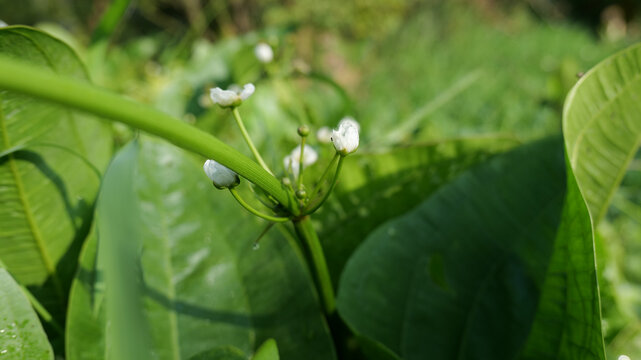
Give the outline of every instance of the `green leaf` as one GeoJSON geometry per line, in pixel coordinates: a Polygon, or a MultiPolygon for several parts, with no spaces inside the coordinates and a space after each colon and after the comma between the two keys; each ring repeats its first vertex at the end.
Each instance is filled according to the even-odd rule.
{"type": "Polygon", "coordinates": [[[377,227],[384,221],[400,215],[412,209],[440,187],[451,181],[468,168],[518,144],[514,138],[492,136],[485,138],[476,138],[449,140],[433,144],[396,149],[382,154],[375,153],[350,155],[345,160],[339,182],[330,198],[314,217],[325,252],[334,284],[338,284],[338,279],[347,260],[357,246],[377,227]]]}
{"type": "Polygon", "coordinates": [[[23,291],[7,271],[6,269],[0,267],[0,357],[3,359],[53,359],[53,352],[42,327],[36,315],[23,291]]]}
{"type": "MultiPolygon", "coordinates": [[[[0,153],[4,153],[0,160],[0,229],[0,257],[19,283],[30,287],[34,294],[59,321],[65,312],[67,291],[76,268],[76,261],[80,246],[86,235],[91,220],[93,204],[100,181],[93,168],[104,169],[110,157],[112,145],[109,127],[86,115],[81,115],[55,105],[11,92],[0,90],[0,153]]],[[[20,26],[13,26],[0,29],[0,54],[17,58],[56,73],[87,81],[85,69],[73,51],[62,42],[40,31],[20,26]]]]}
{"type": "Polygon", "coordinates": [[[636,153],[641,141],[641,120],[638,115],[641,111],[641,44],[637,44],[605,60],[588,72],[569,93],[565,103],[563,118],[563,129],[567,152],[580,189],[596,226],[604,216],[615,192],[627,170],[628,166],[636,153]]]}
{"type": "Polygon", "coordinates": [[[280,360],[277,344],[274,339],[268,339],[259,347],[252,359],[255,360],[280,360]]]}
{"type": "MultiPolygon", "coordinates": [[[[234,346],[249,357],[260,343],[270,338],[277,340],[282,359],[295,359],[303,353],[310,359],[335,359],[333,347],[312,282],[294,241],[283,228],[272,229],[261,241],[259,249],[253,250],[253,243],[266,224],[245,212],[227,192],[216,190],[202,171],[202,162],[167,144],[142,138],[137,158],[126,157],[135,171],[135,177],[128,186],[123,184],[120,192],[112,195],[122,206],[106,211],[121,212],[122,217],[136,219],[142,243],[138,251],[140,268],[132,277],[139,277],[143,288],[140,298],[151,337],[154,358],[186,359],[219,347],[234,346]]],[[[96,256],[94,244],[88,244],[82,256],[80,269],[72,290],[68,322],[67,359],[104,358],[105,347],[105,307],[100,301],[104,275],[113,270],[101,252],[96,256]]],[[[99,242],[118,241],[99,231],[99,242]]],[[[99,205],[98,217],[101,221],[103,208],[99,205]]]]}
{"type": "Polygon", "coordinates": [[[600,319],[591,234],[586,212],[576,192],[566,192],[564,164],[559,140],[547,140],[523,147],[496,157],[464,173],[450,184],[441,188],[415,209],[378,227],[357,250],[347,264],[340,282],[338,300],[339,313],[357,333],[381,344],[404,359],[511,359],[520,355],[524,358],[556,358],[557,350],[565,356],[568,349],[584,351],[571,353],[582,359],[603,359],[603,346],[594,340],[600,340],[600,319]],[[553,339],[533,357],[522,349],[549,339],[543,334],[529,332],[533,323],[540,329],[559,336],[553,339]]]}

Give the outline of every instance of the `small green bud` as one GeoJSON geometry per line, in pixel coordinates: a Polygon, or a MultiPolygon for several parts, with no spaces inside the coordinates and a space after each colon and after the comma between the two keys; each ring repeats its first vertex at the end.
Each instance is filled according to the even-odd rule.
{"type": "Polygon", "coordinates": [[[291,187],[291,180],[287,177],[283,177],[281,180],[282,184],[289,187],[290,185],[291,187]]]}
{"type": "Polygon", "coordinates": [[[305,125],[303,125],[298,128],[298,132],[299,136],[303,137],[307,137],[309,135],[310,131],[309,127],[305,125]]]}
{"type": "Polygon", "coordinates": [[[300,188],[302,189],[297,190],[295,194],[298,199],[305,199],[307,197],[307,193],[305,189],[304,188],[300,188]]]}

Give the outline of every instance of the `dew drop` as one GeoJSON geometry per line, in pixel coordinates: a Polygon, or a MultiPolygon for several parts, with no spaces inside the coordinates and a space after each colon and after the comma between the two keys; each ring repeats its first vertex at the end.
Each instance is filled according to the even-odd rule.
{"type": "Polygon", "coordinates": [[[255,242],[252,247],[253,250],[258,250],[260,248],[260,244],[257,242],[255,242]]]}

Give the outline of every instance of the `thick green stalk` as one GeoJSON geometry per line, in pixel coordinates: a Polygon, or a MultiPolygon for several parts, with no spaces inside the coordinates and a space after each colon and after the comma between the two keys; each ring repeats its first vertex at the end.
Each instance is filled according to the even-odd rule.
{"type": "Polygon", "coordinates": [[[211,135],[156,109],[92,85],[86,82],[58,75],[46,70],[5,57],[0,57],[0,88],[17,92],[54,102],[126,124],[165,139],[180,147],[217,161],[263,189],[291,211],[295,215],[300,213],[296,202],[292,202],[286,190],[277,179],[263,169],[255,162],[211,135]]]}
{"type": "Polygon", "coordinates": [[[326,314],[331,315],[335,310],[335,298],[331,278],[327,266],[323,250],[318,237],[309,217],[305,216],[294,221],[294,226],[297,234],[302,243],[308,259],[308,263],[311,268],[318,291],[326,314]]]}

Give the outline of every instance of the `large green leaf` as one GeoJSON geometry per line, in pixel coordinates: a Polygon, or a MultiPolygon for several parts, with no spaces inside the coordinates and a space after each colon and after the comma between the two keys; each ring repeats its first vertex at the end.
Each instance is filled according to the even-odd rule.
{"type": "MultiPolygon", "coordinates": [[[[103,209],[101,192],[98,211],[98,228],[102,226],[102,211],[121,212],[120,216],[137,222],[142,245],[139,255],[140,271],[129,276],[141,276],[142,292],[141,298],[154,352],[152,357],[160,359],[187,359],[216,349],[235,347],[249,357],[264,340],[275,338],[282,359],[298,359],[303,353],[306,359],[334,359],[334,350],[310,277],[292,238],[274,228],[262,239],[260,248],[253,251],[253,243],[265,224],[240,208],[229,194],[215,189],[202,171],[201,163],[178,149],[160,142],[143,139],[137,158],[130,157],[129,165],[136,170],[133,182],[113,195],[122,206],[111,209],[103,209]]],[[[95,241],[88,243],[81,257],[81,266],[71,294],[68,322],[67,359],[103,358],[109,346],[105,346],[105,323],[104,278],[113,268],[100,252],[97,256],[95,241]]],[[[106,237],[101,229],[98,233],[100,243],[119,240],[106,237]]],[[[104,186],[108,185],[109,171],[104,186]]]]}
{"type": "Polygon", "coordinates": [[[572,168],[595,225],[602,219],[608,208],[609,204],[641,142],[641,65],[641,43],[627,49],[605,60],[588,72],[577,84],[568,95],[564,108],[563,127],[566,147],[572,168]]]}
{"type": "Polygon", "coordinates": [[[404,359],[511,359],[517,357],[543,359],[568,358],[599,359],[603,357],[598,300],[591,234],[587,213],[577,191],[566,191],[565,171],[560,140],[548,140],[525,146],[495,158],[466,172],[450,184],[440,189],[415,209],[377,228],[357,250],[347,264],[339,285],[338,306],[340,314],[357,333],[380,343],[404,359]]]}
{"type": "Polygon", "coordinates": [[[340,178],[334,192],[326,203],[313,218],[315,222],[327,256],[328,265],[334,282],[336,284],[347,259],[368,234],[386,220],[401,215],[416,206],[441,186],[449,182],[472,165],[485,161],[493,155],[519,144],[514,138],[492,137],[449,140],[427,145],[399,148],[380,154],[373,153],[352,155],[346,158],[340,178]]]}
{"type": "Polygon", "coordinates": [[[44,359],[53,359],[53,352],[42,327],[36,315],[23,291],[9,274],[5,268],[0,267],[0,357],[3,359],[31,359],[35,360],[44,359]]]}
{"type": "MultiPolygon", "coordinates": [[[[66,307],[67,291],[75,270],[78,251],[87,231],[92,213],[92,206],[100,181],[99,176],[88,163],[99,169],[106,167],[111,151],[110,128],[99,122],[86,119],[87,115],[76,114],[66,109],[7,91],[0,91],[0,204],[0,257],[19,283],[29,287],[54,316],[60,318],[66,307]]],[[[17,58],[49,69],[53,72],[87,80],[85,69],[73,51],[62,42],[42,32],[25,27],[7,27],[0,30],[0,54],[17,58]]]]}

